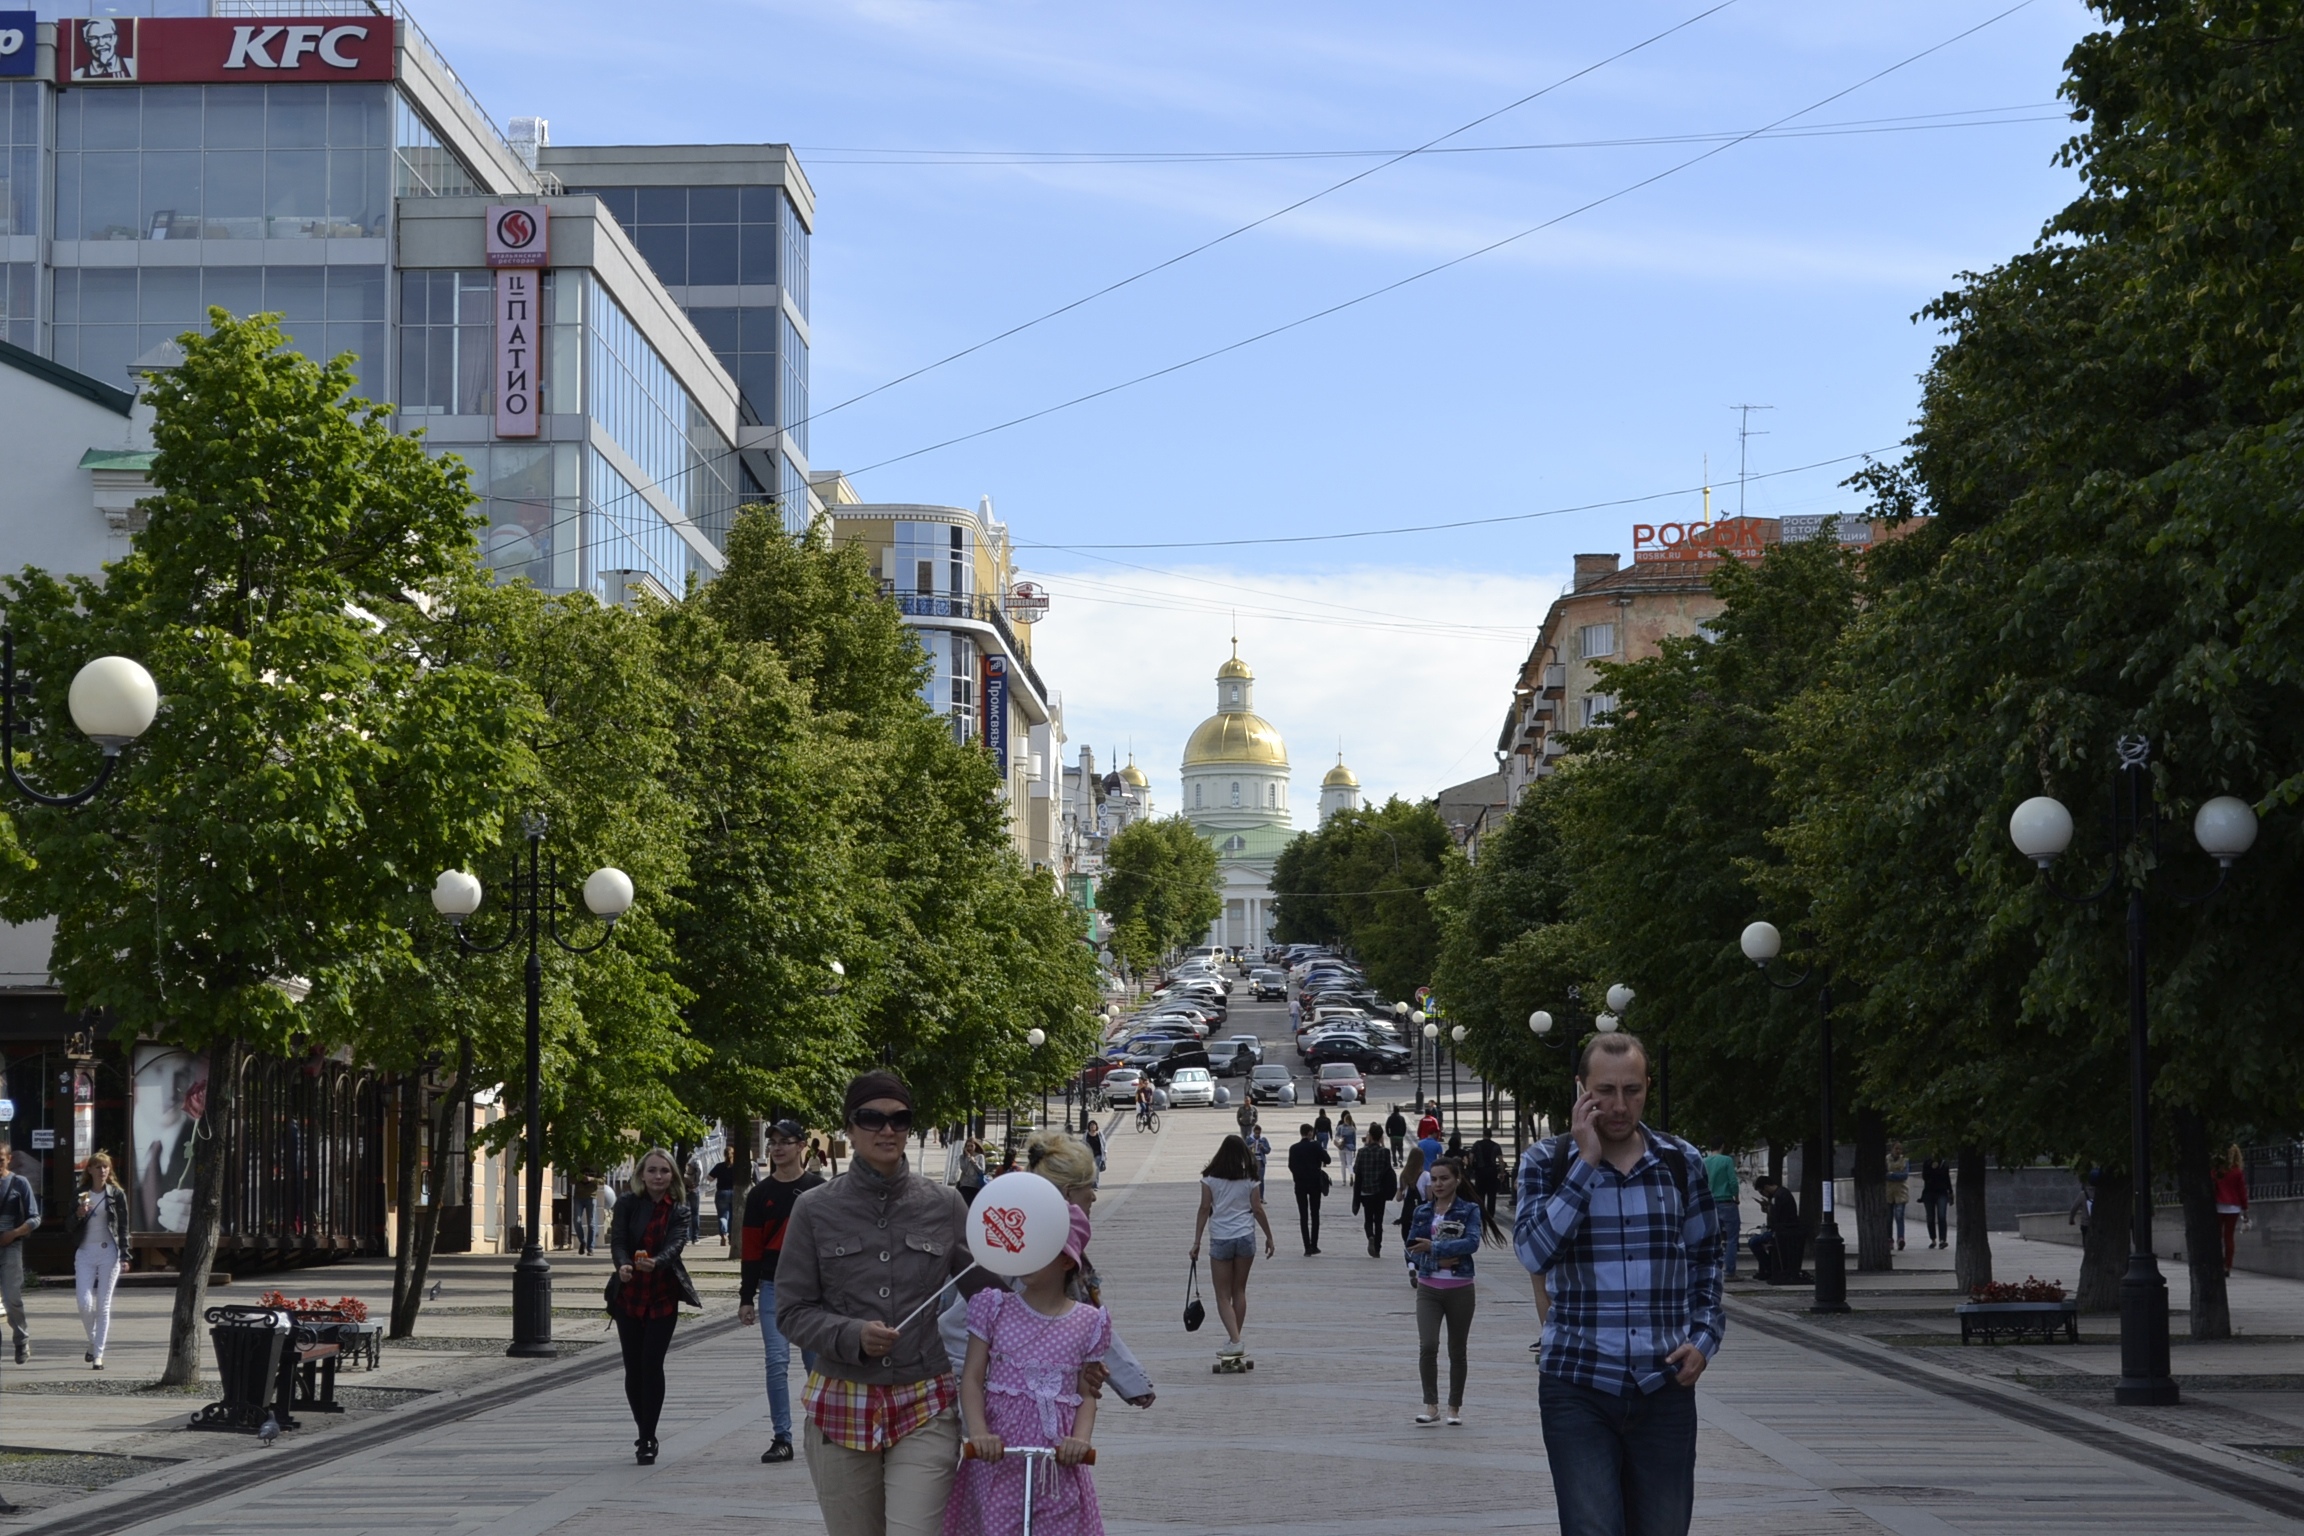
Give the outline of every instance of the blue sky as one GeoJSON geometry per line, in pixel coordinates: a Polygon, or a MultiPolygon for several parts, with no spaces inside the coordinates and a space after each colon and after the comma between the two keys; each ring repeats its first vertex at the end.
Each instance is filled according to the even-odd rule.
{"type": "MultiPolygon", "coordinates": [[[[1578,550],[1627,550],[1629,523],[1696,512],[1696,497],[1452,532],[1323,544],[1213,544],[1535,512],[1698,485],[1705,470],[1734,510],[1738,402],[1760,403],[1750,465],[1758,474],[1896,444],[1934,337],[1910,317],[1956,277],[2027,245],[2076,184],[2053,155],[2071,129],[2053,106],[2064,56],[2092,19],[2070,0],[2035,0],[1974,34],[1794,121],[1839,132],[1748,141],[1496,252],[1268,341],[1082,406],[859,476],[865,498],[969,504],[991,493],[1057,601],[1036,640],[1042,673],[1064,693],[1073,742],[1135,747],[1169,807],[1181,737],[1208,708],[1234,605],[1264,711],[1288,736],[1305,807],[1338,740],[1371,791],[1416,796],[1484,770],[1517,659],[1578,550]],[[1089,553],[1077,545],[1182,544],[1089,553]]],[[[886,1],[611,7],[582,0],[469,0],[417,18],[496,115],[540,114],[561,143],[779,141],[798,145],[816,191],[812,458],[819,468],[870,465],[1125,380],[1364,293],[1610,194],[1702,153],[1711,143],[1592,144],[1743,131],[1776,121],[2007,10],[2010,2],[1742,0],[1449,142],[1449,147],[1565,146],[1417,156],[1072,314],[841,411],[836,403],[1375,165],[1356,157],[1013,164],[1020,152],[1226,153],[1397,150],[1420,144],[1706,10],[1713,0],[1603,6],[1294,4],[1123,7],[886,1]],[[968,150],[1011,164],[884,163],[943,159],[968,150]]],[[[1843,467],[1752,483],[1754,513],[1846,510],[1843,467]]]]}

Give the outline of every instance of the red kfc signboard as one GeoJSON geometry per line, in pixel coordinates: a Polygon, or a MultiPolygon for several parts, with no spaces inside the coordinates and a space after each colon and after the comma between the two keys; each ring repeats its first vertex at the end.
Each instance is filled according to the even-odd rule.
{"type": "Polygon", "coordinates": [[[261,19],[104,17],[57,22],[57,76],[59,84],[312,81],[388,81],[396,78],[396,24],[386,15],[354,17],[261,19]]]}

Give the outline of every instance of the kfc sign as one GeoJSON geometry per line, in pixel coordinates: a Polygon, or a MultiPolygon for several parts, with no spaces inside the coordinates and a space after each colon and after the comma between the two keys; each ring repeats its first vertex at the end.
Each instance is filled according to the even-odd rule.
{"type": "Polygon", "coordinates": [[[59,21],[56,51],[58,82],[75,84],[356,80],[385,82],[396,78],[396,38],[392,19],[381,16],[240,21],[230,19],[101,17],[59,21]]]}
{"type": "Polygon", "coordinates": [[[1634,562],[1695,561],[1717,556],[1757,561],[1775,541],[1772,520],[1737,516],[1713,522],[1633,524],[1634,562]]]}

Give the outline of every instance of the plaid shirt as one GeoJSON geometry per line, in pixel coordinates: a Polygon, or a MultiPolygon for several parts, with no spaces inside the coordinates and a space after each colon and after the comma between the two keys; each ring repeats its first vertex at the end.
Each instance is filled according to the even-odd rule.
{"type": "Polygon", "coordinates": [[[1709,1361],[1723,1337],[1721,1228],[1698,1150],[1642,1125],[1648,1146],[1628,1173],[1586,1163],[1566,1136],[1531,1147],[1522,1157],[1515,1229],[1515,1248],[1526,1269],[1547,1275],[1552,1301],[1540,1369],[1561,1380],[1620,1395],[1654,1392],[1675,1378],[1664,1359],[1683,1343],[1693,1342],[1709,1361]],[[1680,1152],[1683,1178],[1654,1149],[1667,1144],[1680,1152]]]}
{"type": "Polygon", "coordinates": [[[810,1371],[801,1396],[805,1412],[830,1442],[856,1451],[882,1451],[910,1435],[958,1403],[957,1379],[949,1372],[919,1381],[890,1385],[852,1382],[810,1371]]]}

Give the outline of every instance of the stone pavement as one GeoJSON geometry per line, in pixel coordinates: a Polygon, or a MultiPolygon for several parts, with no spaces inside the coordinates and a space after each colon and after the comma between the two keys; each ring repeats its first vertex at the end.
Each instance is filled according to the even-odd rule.
{"type": "MultiPolygon", "coordinates": [[[[1555,1528],[1534,1410],[1533,1311],[1525,1276],[1502,1254],[1482,1266],[1466,1427],[1417,1429],[1412,1302],[1396,1253],[1368,1260],[1343,1198],[1330,1199],[1324,1255],[1301,1256],[1291,1199],[1274,1186],[1278,1258],[1259,1262],[1251,1283],[1248,1341],[1259,1368],[1245,1376],[1211,1376],[1216,1324],[1188,1336],[1178,1321],[1197,1170],[1230,1123],[1226,1111],[1176,1111],[1159,1137],[1117,1133],[1094,1243],[1118,1321],[1159,1382],[1159,1402],[1144,1412],[1113,1403],[1100,1423],[1098,1481],[1108,1528],[1123,1532],[1376,1535],[1555,1528]]],[[[603,1536],[643,1529],[801,1536],[820,1530],[804,1465],[761,1466],[766,1424],[757,1340],[716,1313],[682,1328],[657,1467],[634,1468],[619,1381],[605,1352],[560,1363],[466,1412],[447,1393],[344,1432],[342,1456],[315,1457],[312,1441],[146,1473],[14,1528],[99,1533],[391,1533],[395,1536],[603,1536]]],[[[1836,1335],[1739,1299],[1727,1349],[1703,1382],[1697,1531],[1767,1536],[1888,1530],[1902,1536],[2080,1531],[2217,1532],[2304,1529],[2304,1480],[2288,1515],[2138,1459],[2116,1435],[2028,1419],[1974,1393],[2019,1390],[1987,1383],[1962,1396],[1904,1363],[1923,1354],[1836,1335]]]]}

